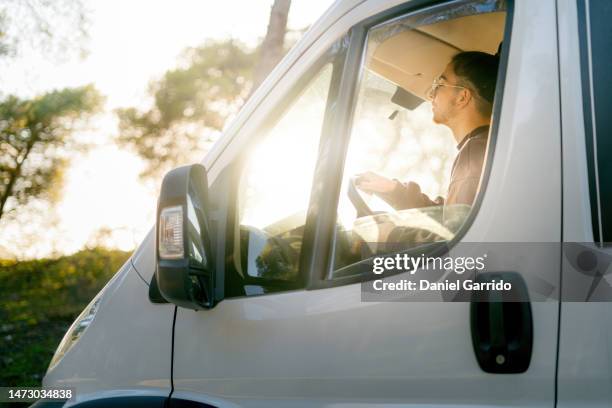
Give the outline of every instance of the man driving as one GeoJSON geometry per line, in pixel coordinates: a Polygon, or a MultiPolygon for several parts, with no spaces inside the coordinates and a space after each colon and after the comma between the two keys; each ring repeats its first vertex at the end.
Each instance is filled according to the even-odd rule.
{"type": "Polygon", "coordinates": [[[465,204],[472,205],[478,188],[486,150],[499,60],[497,56],[475,51],[457,53],[450,61],[441,75],[434,80],[427,96],[432,101],[433,119],[435,123],[447,126],[452,132],[457,145],[458,152],[453,164],[446,198],[437,197],[434,201],[422,192],[419,185],[414,182],[403,183],[395,179],[391,180],[372,172],[368,172],[358,175],[356,182],[357,187],[366,192],[377,194],[397,210],[440,205],[465,204]]]}

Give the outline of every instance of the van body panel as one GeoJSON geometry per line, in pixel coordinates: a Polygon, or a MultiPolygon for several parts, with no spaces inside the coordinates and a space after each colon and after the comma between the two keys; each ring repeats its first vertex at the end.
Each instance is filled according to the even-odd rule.
{"type": "MultiPolygon", "coordinates": [[[[308,400],[308,406],[330,406],[338,403],[359,404],[404,404],[440,406],[480,405],[485,406],[554,406],[558,307],[558,301],[532,303],[534,326],[534,346],[531,364],[527,372],[515,375],[487,374],[478,367],[472,347],[469,324],[469,303],[362,302],[360,283],[340,287],[224,300],[211,311],[197,312],[179,308],[176,322],[174,383],[176,396],[197,398],[203,402],[215,399],[231,406],[300,406],[300,400],[308,400]]],[[[480,210],[463,240],[467,242],[561,242],[561,144],[555,1],[516,1],[508,68],[491,172],[480,210]]],[[[334,42],[358,22],[400,3],[396,1],[365,2],[351,10],[319,38],[287,73],[252,115],[250,121],[231,141],[221,157],[214,161],[211,172],[216,175],[235,158],[257,127],[313,62],[334,42]]],[[[536,273],[517,262],[506,267],[523,274],[536,273]]],[[[559,274],[560,264],[548,266],[559,274]]],[[[548,259],[534,259],[531,267],[548,259]]]]}
{"type": "Polygon", "coordinates": [[[75,387],[77,396],[77,402],[91,398],[90,394],[115,390],[120,395],[122,390],[140,391],[145,395],[168,395],[170,391],[172,320],[175,306],[171,304],[152,304],[148,297],[148,288],[128,261],[124,267],[103,291],[100,306],[91,324],[84,332],[81,337],[57,365],[47,372],[43,382],[44,387],[75,387]]]}
{"type": "MultiPolygon", "coordinates": [[[[587,165],[587,153],[585,141],[584,115],[590,115],[583,100],[580,49],[577,7],[576,2],[568,0],[558,0],[558,6],[562,112],[563,122],[563,178],[564,182],[563,205],[563,241],[568,242],[592,243],[595,239],[592,226],[587,165]]],[[[563,302],[561,308],[558,373],[558,407],[609,407],[612,400],[612,310],[609,302],[591,303],[563,302]]],[[[612,256],[612,247],[597,249],[612,256]]],[[[576,273],[570,269],[562,273],[576,273]]]]}
{"type": "Polygon", "coordinates": [[[155,270],[155,229],[153,226],[149,231],[143,241],[135,251],[131,258],[132,265],[138,274],[148,286],[153,278],[155,270]]]}

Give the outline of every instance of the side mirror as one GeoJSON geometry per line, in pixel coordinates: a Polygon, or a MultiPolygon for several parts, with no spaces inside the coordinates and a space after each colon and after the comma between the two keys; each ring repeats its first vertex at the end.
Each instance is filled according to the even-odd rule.
{"type": "Polygon", "coordinates": [[[208,205],[208,187],[206,169],[201,165],[196,164],[177,168],[167,173],[163,180],[157,208],[156,235],[156,279],[160,293],[166,300],[179,306],[191,309],[211,309],[220,299],[215,290],[216,280],[211,248],[209,226],[207,217],[208,205]]]}

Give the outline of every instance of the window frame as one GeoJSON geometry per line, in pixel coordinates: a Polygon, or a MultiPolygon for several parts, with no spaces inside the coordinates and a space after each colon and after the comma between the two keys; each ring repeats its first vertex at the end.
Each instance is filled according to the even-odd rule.
{"type": "MultiPolygon", "coordinates": [[[[359,22],[350,29],[350,41],[338,97],[339,107],[332,133],[338,140],[333,146],[334,155],[327,164],[326,171],[330,178],[325,193],[318,197],[320,206],[325,205],[328,209],[317,215],[320,219],[319,224],[327,222],[327,226],[321,225],[314,241],[315,247],[311,249],[314,257],[307,267],[309,271],[308,289],[322,289],[369,281],[379,278],[371,273],[368,259],[340,268],[346,276],[334,278],[334,258],[337,208],[341,192],[341,184],[344,168],[344,164],[350,140],[359,87],[361,82],[366,53],[368,33],[372,28],[391,21],[420,13],[431,7],[438,7],[464,1],[462,0],[440,1],[422,0],[398,5],[359,22]]],[[[480,184],[481,186],[475,198],[472,208],[462,226],[452,240],[421,245],[399,253],[417,253],[429,256],[442,256],[463,238],[473,223],[480,209],[488,185],[497,138],[507,70],[514,18],[514,0],[506,0],[506,15],[495,94],[487,154],[480,184]]],[[[388,277],[402,272],[394,271],[384,275],[388,277]]]]}
{"type": "MultiPolygon", "coordinates": [[[[612,193],[611,188],[605,189],[606,183],[600,183],[600,175],[602,167],[606,166],[605,152],[612,148],[612,138],[606,137],[612,130],[608,117],[603,120],[601,114],[605,107],[611,100],[612,82],[599,78],[607,73],[598,66],[596,70],[593,65],[593,47],[598,51],[597,63],[603,59],[612,65],[612,55],[601,52],[602,42],[611,40],[601,35],[593,36],[593,18],[599,29],[603,20],[609,16],[601,11],[592,14],[593,2],[586,0],[580,0],[577,4],[580,64],[580,72],[582,85],[583,111],[589,194],[591,219],[594,242],[601,247],[612,247],[612,213],[605,211],[605,201],[610,202],[612,193]],[[593,87],[596,82],[597,90],[593,87]]],[[[610,4],[604,2],[596,5],[606,4],[608,8],[610,14],[610,4]]],[[[612,76],[607,72],[608,77],[612,76]]]]}
{"type": "MultiPolygon", "coordinates": [[[[241,239],[235,235],[240,231],[240,184],[243,178],[249,155],[253,149],[284,116],[326,65],[331,63],[332,71],[319,140],[319,150],[316,157],[315,170],[321,158],[320,151],[321,140],[332,119],[332,108],[337,102],[339,83],[346,57],[347,40],[346,35],[341,37],[311,65],[291,87],[281,99],[267,114],[260,126],[251,133],[252,137],[240,147],[240,152],[221,172],[211,187],[214,190],[225,190],[227,194],[215,193],[214,196],[225,196],[227,200],[220,200],[219,207],[227,209],[224,231],[218,231],[217,245],[223,246],[218,253],[223,253],[222,259],[224,280],[224,298],[246,297],[302,289],[306,286],[307,279],[302,271],[303,258],[309,255],[304,251],[305,243],[313,237],[306,234],[306,227],[314,221],[310,209],[313,205],[312,194],[307,205],[307,215],[297,276],[295,280],[272,279],[250,276],[245,272],[241,279],[233,263],[236,241],[241,239]],[[247,293],[246,286],[261,288],[261,293],[247,293]]],[[[316,170],[310,188],[316,183],[316,170]]]]}

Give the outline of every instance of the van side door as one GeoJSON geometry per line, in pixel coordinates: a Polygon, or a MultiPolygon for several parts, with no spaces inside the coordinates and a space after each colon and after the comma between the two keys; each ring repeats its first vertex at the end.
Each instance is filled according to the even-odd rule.
{"type": "MultiPolygon", "coordinates": [[[[242,114],[250,118],[225,147],[207,159],[211,194],[217,195],[220,258],[225,271],[225,299],[211,310],[195,311],[179,308],[175,320],[172,399],[221,406],[330,406],[336,404],[391,406],[554,406],[558,336],[560,257],[543,248],[558,248],[561,241],[561,140],[555,0],[506,2],[461,0],[444,2],[364,1],[329,21],[303,53],[280,63],[286,74],[276,83],[260,90],[268,93],[259,105],[242,114]],[[500,62],[482,173],[474,204],[458,207],[454,225],[438,207],[405,211],[377,210],[391,220],[406,215],[401,221],[427,245],[443,243],[452,251],[465,243],[476,253],[492,242],[528,250],[520,256],[499,256],[488,265],[488,272],[513,272],[527,285],[533,337],[527,366],[514,373],[484,369],[475,352],[474,329],[470,325],[473,302],[422,299],[366,301],[363,289],[376,278],[363,267],[371,261],[377,238],[367,238],[365,233],[383,234],[380,213],[360,217],[347,193],[353,176],[368,165],[391,176],[398,174],[415,179],[429,196],[444,191],[457,147],[448,132],[432,123],[430,101],[413,108],[407,101],[396,107],[398,87],[409,88],[430,73],[428,56],[450,56],[484,43],[489,54],[499,50],[500,62]],[[397,64],[385,63],[407,54],[406,66],[423,71],[397,73],[397,64]],[[469,34],[473,21],[486,21],[492,32],[469,34]],[[542,269],[547,269],[545,294],[536,286],[542,269]],[[500,41],[489,43],[482,38],[499,34],[500,41]],[[353,251],[366,243],[372,252],[353,251]],[[407,75],[415,80],[400,83],[407,75]]],[[[400,240],[399,252],[412,249],[400,240]]],[[[502,367],[507,357],[494,358],[502,367]]],[[[515,336],[511,324],[505,333],[515,336]]]]}

